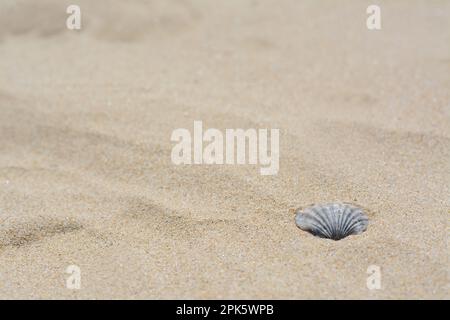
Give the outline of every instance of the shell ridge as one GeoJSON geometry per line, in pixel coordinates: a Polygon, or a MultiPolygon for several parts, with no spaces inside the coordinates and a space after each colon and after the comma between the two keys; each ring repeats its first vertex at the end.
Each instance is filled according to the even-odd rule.
{"type": "Polygon", "coordinates": [[[325,224],[319,219],[315,216],[312,216],[312,221],[315,221],[314,226],[316,230],[313,230],[315,235],[323,237],[330,237],[332,236],[331,232],[327,229],[325,224]],[[317,230],[319,231],[321,232],[317,232],[317,230]]]}
{"type": "Polygon", "coordinates": [[[323,213],[320,209],[315,207],[311,209],[317,217],[319,217],[321,222],[326,230],[327,230],[330,238],[333,236],[332,229],[332,227],[330,223],[329,219],[330,218],[323,214],[323,213]]]}
{"type": "Polygon", "coordinates": [[[357,219],[358,215],[362,214],[360,213],[362,212],[353,207],[351,207],[349,212],[348,215],[349,215],[348,224],[346,225],[345,232],[348,233],[351,228],[352,228],[355,221],[353,220],[356,219],[357,219]]]}
{"type": "Polygon", "coordinates": [[[358,234],[362,232],[366,228],[367,224],[366,222],[369,220],[362,218],[361,218],[359,219],[353,223],[352,227],[348,230],[349,235],[352,234],[358,234]],[[362,227],[360,228],[362,229],[357,229],[358,226],[362,227]]]}
{"type": "Polygon", "coordinates": [[[326,230],[320,220],[318,220],[315,216],[306,214],[300,212],[298,216],[299,218],[296,217],[296,221],[298,226],[303,230],[308,231],[314,234],[314,235],[318,235],[321,233],[327,236],[329,236],[328,230],[326,230]]]}
{"type": "Polygon", "coordinates": [[[330,207],[330,205],[327,205],[323,208],[327,216],[331,231],[332,238],[333,240],[336,236],[335,224],[334,219],[335,216],[334,213],[330,207]]]}
{"type": "Polygon", "coordinates": [[[345,225],[343,226],[342,231],[343,234],[347,234],[347,231],[351,224],[352,224],[353,214],[353,207],[348,206],[346,209],[345,213],[346,217],[345,225]]]}
{"type": "Polygon", "coordinates": [[[330,212],[331,210],[332,212],[333,221],[334,231],[335,235],[334,235],[336,239],[340,239],[339,236],[340,236],[339,223],[338,224],[339,218],[339,213],[340,205],[334,204],[329,207],[330,212]]]}
{"type": "Polygon", "coordinates": [[[308,225],[307,221],[309,221],[310,226],[306,226],[307,230],[311,231],[312,234],[324,237],[331,237],[331,234],[327,227],[327,224],[323,221],[323,217],[315,211],[312,209],[300,213],[300,217],[304,217],[302,218],[306,220],[304,224],[308,225]]]}
{"type": "Polygon", "coordinates": [[[330,205],[328,208],[328,210],[330,213],[331,218],[333,227],[333,239],[339,239],[339,232],[337,222],[338,215],[337,214],[337,209],[334,205],[330,205]]]}
{"type": "Polygon", "coordinates": [[[362,214],[363,213],[359,210],[352,209],[351,213],[351,217],[349,220],[350,222],[345,230],[346,235],[348,235],[352,234],[352,231],[355,225],[356,225],[360,222],[358,216],[362,214]],[[357,221],[354,221],[355,220],[357,221]]]}
{"type": "Polygon", "coordinates": [[[341,238],[343,237],[343,232],[342,234],[343,226],[343,221],[345,218],[345,217],[344,213],[346,208],[342,209],[342,205],[338,212],[338,223],[337,221],[338,226],[339,234],[338,232],[338,237],[341,238]]]}

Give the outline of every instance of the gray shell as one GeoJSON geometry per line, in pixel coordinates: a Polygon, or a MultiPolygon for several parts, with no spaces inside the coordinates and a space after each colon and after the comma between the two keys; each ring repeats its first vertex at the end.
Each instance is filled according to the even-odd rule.
{"type": "Polygon", "coordinates": [[[363,210],[353,205],[341,203],[330,203],[332,204],[316,205],[303,209],[304,210],[298,209],[296,212],[295,221],[297,226],[301,229],[319,237],[337,240],[344,238],[350,235],[360,234],[366,230],[368,225],[368,219],[363,210]]]}

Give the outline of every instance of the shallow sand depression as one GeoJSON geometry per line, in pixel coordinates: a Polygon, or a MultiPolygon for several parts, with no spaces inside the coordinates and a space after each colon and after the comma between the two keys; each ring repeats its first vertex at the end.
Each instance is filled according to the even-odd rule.
{"type": "Polygon", "coordinates": [[[350,1],[344,5],[332,0],[314,1],[205,1],[78,1],[82,12],[82,28],[78,32],[66,29],[66,8],[73,1],[26,1],[3,1],[0,5],[0,298],[259,298],[294,299],[313,298],[354,299],[409,298],[449,298],[448,221],[450,206],[450,3],[446,1],[380,1],[383,29],[373,32],[366,28],[366,8],[372,1],[350,1]],[[255,165],[173,165],[171,134],[176,128],[191,128],[197,119],[209,128],[276,128],[280,130],[279,174],[263,177],[255,165]],[[367,232],[337,241],[318,238],[296,227],[292,211],[298,207],[336,201],[352,202],[369,209],[367,232]],[[66,289],[67,266],[76,265],[81,269],[81,289],[66,289]],[[372,266],[380,267],[382,288],[370,290],[366,283],[372,266]]]}

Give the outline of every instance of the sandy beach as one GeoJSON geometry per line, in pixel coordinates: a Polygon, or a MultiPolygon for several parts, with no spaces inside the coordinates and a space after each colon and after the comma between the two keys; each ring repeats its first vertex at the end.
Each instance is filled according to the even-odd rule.
{"type": "Polygon", "coordinates": [[[3,0],[0,5],[0,299],[449,299],[450,124],[450,1],[378,1],[382,16],[382,30],[368,30],[366,9],[373,1],[267,1],[261,0],[193,1],[95,1],[3,0]],[[263,176],[256,165],[173,165],[171,133],[178,128],[192,129],[197,119],[207,128],[279,128],[279,174],[263,176]],[[370,222],[366,232],[337,241],[317,238],[295,226],[293,208],[334,201],[352,202],[367,209],[370,222]],[[82,30],[66,29],[67,6],[75,2],[81,7],[82,30]],[[67,269],[72,264],[81,270],[81,288],[76,290],[67,289],[67,269]],[[368,267],[375,265],[381,269],[381,289],[368,289],[368,267]]]}

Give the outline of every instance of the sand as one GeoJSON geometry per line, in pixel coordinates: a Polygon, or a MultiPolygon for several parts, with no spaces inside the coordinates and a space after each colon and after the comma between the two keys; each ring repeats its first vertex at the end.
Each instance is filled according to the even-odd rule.
{"type": "Polygon", "coordinates": [[[0,298],[153,299],[165,298],[372,299],[449,299],[448,223],[450,204],[450,3],[446,1],[378,1],[382,11],[382,30],[370,32],[366,27],[366,8],[372,1],[283,1],[233,0],[221,1],[38,1],[3,1],[0,5],[0,298]],[[257,165],[219,165],[175,166],[171,161],[171,132],[178,128],[192,129],[194,120],[201,120],[207,128],[280,128],[280,169],[277,175],[261,176],[257,165]],[[364,234],[335,241],[317,238],[297,228],[291,210],[312,203],[350,201],[369,209],[370,226],[364,234]],[[75,2],[82,7],[82,30],[73,32],[65,27],[66,7],[75,2]],[[67,266],[76,264],[81,270],[81,289],[66,289],[67,266]],[[370,265],[380,266],[382,288],[370,290],[366,284],[370,265]]]}

